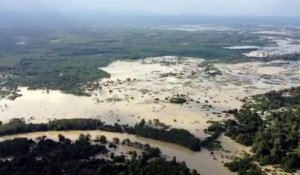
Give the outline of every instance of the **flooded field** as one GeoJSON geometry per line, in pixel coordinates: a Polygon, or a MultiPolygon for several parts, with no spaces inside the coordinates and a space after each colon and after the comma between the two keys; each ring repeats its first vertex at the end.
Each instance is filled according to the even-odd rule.
{"type": "Polygon", "coordinates": [[[287,54],[291,54],[299,52],[300,48],[299,40],[297,40],[287,37],[288,38],[274,37],[267,36],[269,37],[262,36],[262,38],[265,38],[273,41],[275,44],[258,48],[256,49],[258,50],[243,54],[249,57],[262,57],[271,56],[278,55],[276,56],[287,54]]]}
{"type": "Polygon", "coordinates": [[[213,120],[222,120],[231,116],[223,114],[221,111],[240,107],[243,103],[241,99],[248,96],[266,92],[272,90],[277,90],[299,85],[300,81],[299,62],[257,62],[233,64],[214,64],[215,68],[221,71],[221,75],[213,75],[209,72],[205,72],[205,66],[202,59],[169,57],[163,57],[149,58],[138,61],[117,61],[104,68],[100,68],[112,74],[110,79],[103,79],[98,82],[94,82],[92,87],[89,88],[90,97],[84,97],[67,94],[52,90],[48,91],[44,90],[29,90],[25,87],[20,87],[19,89],[22,96],[13,101],[6,99],[0,100],[0,120],[6,122],[13,118],[24,118],[28,121],[33,122],[45,122],[49,120],[65,118],[98,118],[110,124],[118,123],[133,125],[143,119],[147,121],[157,119],[161,122],[174,127],[187,129],[201,138],[206,137],[206,134],[202,131],[209,125],[206,121],[213,120]],[[187,103],[181,105],[169,103],[169,98],[183,95],[187,99],[187,103]]]}
{"type": "MultiPolygon", "coordinates": [[[[119,123],[133,125],[143,119],[147,121],[157,119],[161,122],[175,128],[184,128],[202,139],[208,136],[203,130],[209,126],[209,121],[222,120],[233,117],[221,111],[241,107],[243,98],[251,95],[263,93],[272,90],[278,90],[300,85],[300,62],[277,61],[269,62],[250,62],[234,64],[216,63],[212,65],[206,65],[204,59],[194,58],[186,58],[171,56],[156,57],[135,61],[115,61],[107,67],[99,68],[110,73],[112,78],[92,82],[94,83],[86,89],[92,95],[88,97],[72,95],[53,90],[29,90],[25,87],[19,87],[19,93],[23,95],[14,100],[2,99],[0,103],[0,120],[6,122],[13,118],[24,118],[29,122],[38,123],[60,118],[97,118],[109,124],[119,123]],[[170,103],[169,99],[177,96],[186,98],[187,103],[181,104],[170,103]],[[208,67],[213,67],[213,70],[208,70],[208,67]]],[[[94,131],[77,131],[75,132],[59,132],[74,140],[81,133],[94,136],[103,134],[110,138],[114,137],[127,138],[159,147],[165,155],[169,157],[176,156],[178,160],[185,161],[190,168],[198,170],[202,174],[232,174],[227,168],[223,167],[223,162],[235,156],[239,156],[250,151],[248,147],[241,146],[227,137],[223,136],[219,139],[226,150],[217,151],[212,155],[209,151],[203,150],[199,154],[175,145],[125,134],[94,131]]],[[[28,137],[33,138],[43,135],[53,138],[57,137],[58,132],[50,132],[46,133],[36,133],[17,135],[17,137],[28,137]]],[[[7,139],[15,136],[0,138],[0,140],[7,139]]]]}

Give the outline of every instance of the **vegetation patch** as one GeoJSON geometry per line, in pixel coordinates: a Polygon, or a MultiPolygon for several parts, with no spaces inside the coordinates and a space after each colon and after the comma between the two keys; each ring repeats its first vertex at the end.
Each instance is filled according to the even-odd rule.
{"type": "Polygon", "coordinates": [[[196,137],[188,131],[183,129],[177,129],[173,128],[169,130],[167,130],[157,129],[150,126],[146,125],[144,121],[143,121],[139,124],[138,124],[134,127],[135,133],[135,134],[143,137],[150,138],[158,140],[165,141],[181,145],[194,151],[200,151],[201,147],[201,143],[200,139],[196,137]]]}
{"type": "Polygon", "coordinates": [[[250,157],[246,155],[244,158],[237,158],[231,162],[227,163],[224,164],[224,166],[228,167],[231,171],[239,173],[237,174],[240,175],[266,175],[254,162],[253,164],[253,159],[250,157]]]}
{"type": "Polygon", "coordinates": [[[221,70],[220,70],[213,65],[210,64],[206,66],[204,70],[206,74],[213,76],[219,75],[223,75],[222,74],[221,70]]]}
{"type": "Polygon", "coordinates": [[[187,102],[187,100],[185,98],[181,97],[172,97],[171,99],[170,97],[170,101],[169,99],[170,103],[178,104],[182,104],[187,102]]]}
{"type": "Polygon", "coordinates": [[[32,89],[39,89],[37,88],[60,90],[64,92],[79,95],[86,95],[85,90],[86,84],[100,78],[107,78],[111,76],[109,74],[99,69],[99,67],[108,65],[108,61],[103,60],[99,59],[89,59],[85,60],[81,59],[23,59],[15,68],[12,72],[13,76],[10,80],[13,84],[20,86],[27,86],[32,89]]]}
{"type": "Polygon", "coordinates": [[[204,130],[205,132],[211,134],[211,135],[203,140],[201,144],[203,148],[204,147],[212,150],[215,149],[220,149],[222,147],[220,141],[217,140],[221,134],[225,131],[224,125],[222,123],[218,122],[212,122],[212,123],[208,128],[204,130]]]}
{"type": "Polygon", "coordinates": [[[279,164],[281,168],[288,172],[292,172],[300,169],[300,136],[299,132],[300,124],[300,107],[299,102],[300,98],[299,94],[300,87],[296,87],[280,91],[273,91],[265,94],[254,96],[254,101],[246,102],[244,106],[234,115],[236,120],[226,120],[225,125],[226,130],[224,134],[244,145],[251,146],[254,153],[253,158],[258,161],[262,165],[267,165],[269,164],[274,165],[279,164]]]}

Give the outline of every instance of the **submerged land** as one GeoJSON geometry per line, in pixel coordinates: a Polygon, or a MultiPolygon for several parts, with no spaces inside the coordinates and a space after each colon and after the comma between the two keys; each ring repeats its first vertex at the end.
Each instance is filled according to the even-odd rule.
{"type": "MultiPolygon", "coordinates": [[[[130,173],[128,167],[133,167],[141,159],[154,159],[170,168],[177,162],[185,162],[176,173],[225,174],[286,174],[299,172],[299,117],[300,55],[300,32],[298,28],[254,25],[250,27],[194,26],[174,26],[133,29],[109,29],[79,30],[70,32],[62,31],[40,31],[34,32],[0,29],[4,38],[0,44],[0,77],[1,81],[0,102],[0,141],[0,157],[4,160],[8,157],[15,157],[14,162],[19,155],[5,154],[8,148],[2,149],[1,144],[13,144],[20,138],[26,138],[30,140],[21,140],[30,146],[48,141],[56,145],[65,144],[56,140],[59,134],[71,139],[68,146],[76,146],[80,134],[89,134],[94,141],[102,135],[117,147],[110,151],[117,155],[128,155],[121,162],[121,167],[115,168],[120,162],[113,158],[107,159],[108,152],[91,162],[102,159],[103,166],[109,164],[109,169],[116,169],[115,173],[130,173]],[[144,158],[148,148],[144,150],[143,143],[160,149],[160,153],[144,158]],[[128,138],[136,144],[115,144],[116,138],[124,140],[128,138]],[[132,150],[143,155],[137,159],[132,159],[132,150]],[[46,135],[48,139],[35,139],[46,135]],[[13,143],[3,143],[9,139],[13,143]],[[176,161],[171,162],[175,155],[176,161]]],[[[147,172],[157,164],[151,161],[146,161],[144,165],[147,172]]],[[[26,158],[30,159],[35,153],[25,149],[26,158]]],[[[104,171],[91,167],[92,174],[104,171]]],[[[5,161],[2,166],[12,167],[11,163],[5,161]]],[[[90,146],[90,139],[83,143],[90,146]]],[[[71,157],[76,161],[78,157],[71,157]]]]}

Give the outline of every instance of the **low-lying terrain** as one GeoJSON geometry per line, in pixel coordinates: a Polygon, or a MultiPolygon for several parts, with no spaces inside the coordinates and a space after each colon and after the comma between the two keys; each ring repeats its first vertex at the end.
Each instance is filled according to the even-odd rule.
{"type": "MultiPolygon", "coordinates": [[[[12,34],[7,34],[5,40],[15,46],[8,49],[6,44],[0,43],[0,51],[3,52],[0,58],[0,136],[1,145],[11,145],[19,141],[28,144],[30,148],[46,141],[54,145],[49,152],[50,155],[69,147],[77,146],[79,134],[90,134],[94,140],[100,140],[100,136],[105,135],[112,142],[119,138],[123,140],[130,139],[133,143],[122,145],[109,145],[116,148],[107,150],[100,144],[100,148],[119,156],[115,160],[106,154],[89,154],[94,158],[87,160],[85,156],[78,159],[74,157],[74,163],[84,167],[79,160],[92,161],[103,161],[103,168],[90,167],[93,172],[107,171],[107,166],[121,173],[135,168],[142,171],[141,167],[135,167],[138,162],[144,160],[143,145],[149,144],[160,149],[161,154],[144,162],[145,167],[153,168],[161,164],[171,168],[176,165],[183,169],[183,174],[196,173],[186,169],[194,169],[202,174],[251,174],[277,173],[283,170],[292,174],[299,169],[299,144],[298,132],[299,88],[288,89],[300,86],[299,37],[299,32],[292,30],[282,31],[276,33],[264,32],[260,29],[212,28],[191,27],[188,31],[185,26],[120,31],[116,29],[110,32],[104,29],[97,31],[79,31],[65,35],[49,32],[47,36],[42,33],[28,34],[28,37],[8,38],[12,34]],[[56,140],[60,133],[71,139],[67,146],[56,140]],[[142,153],[134,159],[130,157],[127,150],[142,153]],[[11,139],[24,137],[28,139],[5,141],[11,139]],[[50,140],[43,137],[45,134],[50,140]]],[[[52,158],[47,153],[24,150],[25,158],[33,164],[43,155],[47,160],[52,158]]],[[[4,160],[14,157],[13,162],[3,161],[3,167],[12,168],[16,160],[21,159],[20,155],[8,154],[0,158],[4,160]]],[[[96,143],[88,141],[84,143],[89,147],[96,143]]],[[[66,168],[56,165],[50,168],[66,168]]],[[[3,168],[1,172],[11,173],[3,168]]],[[[27,171],[36,171],[34,168],[27,171]]]]}
{"type": "MultiPolygon", "coordinates": [[[[167,56],[142,59],[137,61],[117,61],[106,67],[98,68],[109,73],[111,78],[103,79],[91,83],[86,89],[86,93],[91,94],[89,97],[72,95],[53,90],[29,90],[25,87],[21,87],[19,92],[22,96],[13,101],[6,99],[1,100],[1,116],[5,116],[1,121],[6,122],[14,118],[23,118],[28,122],[36,123],[65,118],[89,118],[100,119],[108,124],[120,123],[132,126],[144,119],[148,124],[163,128],[184,128],[203,140],[209,136],[204,130],[211,125],[210,121],[221,121],[234,118],[229,114],[222,112],[241,107],[244,103],[244,99],[249,96],[275,90],[283,89],[289,86],[299,86],[298,62],[283,61],[240,63],[235,64],[225,63],[205,64],[203,59],[167,56]]],[[[227,162],[230,155],[241,155],[245,152],[249,152],[248,148],[237,145],[223,135],[220,140],[225,150],[230,150],[231,154],[221,151],[216,151],[210,161],[219,162],[220,170],[224,171],[221,162],[227,162]]],[[[190,167],[194,168],[201,172],[207,172],[193,165],[190,160],[194,160],[190,155],[179,160],[186,161],[190,167]]],[[[198,161],[203,161],[201,156],[207,154],[202,151],[198,161]]]]}

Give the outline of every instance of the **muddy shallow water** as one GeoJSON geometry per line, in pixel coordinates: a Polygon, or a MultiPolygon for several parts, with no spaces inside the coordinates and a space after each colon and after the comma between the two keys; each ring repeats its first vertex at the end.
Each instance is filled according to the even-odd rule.
{"type": "MultiPolygon", "coordinates": [[[[144,144],[149,143],[151,146],[160,148],[163,154],[166,158],[171,159],[176,156],[177,161],[185,161],[188,167],[192,169],[196,169],[200,173],[205,175],[218,174],[227,175],[236,174],[231,172],[225,167],[223,165],[221,161],[226,160],[217,155],[211,155],[209,151],[203,150],[200,152],[194,152],[177,145],[140,137],[127,134],[114,133],[101,131],[55,131],[51,132],[38,132],[34,133],[22,134],[12,136],[0,137],[0,141],[8,139],[16,138],[20,138],[24,137],[34,139],[45,135],[48,138],[57,139],[58,134],[61,134],[72,140],[76,140],[80,134],[90,134],[94,140],[98,135],[105,135],[110,142],[115,136],[121,140],[128,138],[132,141],[136,141],[140,142],[144,144]]],[[[125,151],[121,148],[118,148],[123,151],[125,151]]]]}
{"type": "Polygon", "coordinates": [[[224,110],[235,108],[239,108],[242,104],[241,99],[250,95],[262,93],[272,90],[277,90],[300,85],[300,64],[281,63],[271,62],[254,62],[234,64],[215,64],[215,67],[222,71],[222,75],[214,76],[207,75],[204,71],[205,67],[201,65],[204,60],[195,58],[182,58],[167,56],[169,57],[161,57],[149,58],[138,61],[117,61],[102,69],[110,73],[112,78],[99,80],[94,87],[90,89],[91,97],[82,97],[69,94],[65,94],[59,91],[50,90],[48,94],[46,90],[29,90],[25,87],[18,87],[22,96],[13,101],[2,99],[0,102],[0,120],[6,122],[13,118],[24,118],[28,121],[33,122],[46,122],[50,119],[71,118],[98,118],[110,124],[118,123],[133,125],[142,119],[149,120],[158,119],[162,122],[173,127],[183,128],[188,130],[202,138],[207,136],[203,131],[208,125],[207,121],[212,120],[221,120],[231,117],[221,113],[224,110]],[[182,105],[169,103],[167,99],[178,94],[183,94],[188,101],[188,103],[182,105]]]}
{"type": "MultiPolygon", "coordinates": [[[[51,90],[29,90],[25,87],[18,87],[22,96],[12,101],[3,98],[0,102],[0,120],[6,122],[13,118],[25,118],[26,121],[36,123],[45,122],[49,120],[65,118],[97,118],[109,124],[119,123],[133,125],[143,119],[147,121],[157,119],[161,122],[175,128],[182,128],[188,130],[202,139],[207,136],[203,130],[209,126],[208,120],[222,120],[233,117],[220,112],[224,110],[236,108],[240,108],[243,103],[241,99],[248,96],[274,90],[278,90],[300,85],[300,62],[277,61],[273,62],[250,62],[234,64],[217,63],[213,65],[221,71],[221,75],[213,76],[206,73],[202,58],[181,58],[173,56],[161,57],[148,58],[137,61],[117,61],[102,69],[110,73],[112,78],[95,81],[93,87],[89,88],[90,97],[82,97],[51,90]],[[189,102],[181,105],[169,103],[168,98],[178,95],[183,95],[189,102]]],[[[171,157],[176,156],[178,160],[186,161],[190,168],[199,170],[200,174],[231,174],[227,168],[223,167],[221,161],[226,160],[225,156],[239,155],[244,151],[249,153],[249,148],[240,145],[226,137],[221,137],[220,141],[225,149],[230,151],[230,155],[220,151],[212,155],[207,151],[196,153],[175,145],[124,134],[95,131],[78,131],[74,132],[63,132],[63,134],[74,139],[81,133],[89,133],[94,136],[102,133],[108,137],[129,138],[143,143],[148,142],[152,145],[160,147],[163,153],[171,157]]],[[[20,136],[33,138],[44,134],[54,138],[58,135],[57,131],[47,133],[36,133],[26,134],[20,136]]]]}

